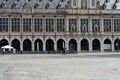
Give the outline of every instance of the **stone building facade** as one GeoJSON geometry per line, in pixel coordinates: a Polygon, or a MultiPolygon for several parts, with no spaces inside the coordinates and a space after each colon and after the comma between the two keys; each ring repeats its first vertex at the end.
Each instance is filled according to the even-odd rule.
{"type": "Polygon", "coordinates": [[[119,31],[120,33],[120,8],[119,4],[120,4],[119,0],[0,0],[0,47],[4,46],[5,45],[10,45],[17,49],[15,50],[39,52],[46,51],[63,51],[63,48],[65,48],[69,51],[81,52],[84,51],[116,51],[120,50],[120,36],[119,31]]]}

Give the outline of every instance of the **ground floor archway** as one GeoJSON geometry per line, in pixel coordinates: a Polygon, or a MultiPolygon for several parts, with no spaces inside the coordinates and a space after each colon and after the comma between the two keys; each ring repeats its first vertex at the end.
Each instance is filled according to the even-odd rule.
{"type": "Polygon", "coordinates": [[[43,44],[42,40],[38,39],[34,42],[34,50],[38,52],[41,51],[43,51],[43,44]]]}
{"type": "Polygon", "coordinates": [[[13,48],[14,47],[17,51],[20,51],[20,41],[16,39],[14,39],[11,44],[13,48]]]}
{"type": "Polygon", "coordinates": [[[100,51],[100,41],[98,39],[94,39],[92,43],[93,52],[94,51],[100,51]]]}
{"type": "Polygon", "coordinates": [[[30,40],[28,39],[27,39],[23,41],[23,51],[32,51],[32,45],[30,40]]]}
{"type": "Polygon", "coordinates": [[[117,50],[115,51],[120,50],[120,39],[116,39],[114,42],[114,49],[117,50]]]}
{"type": "Polygon", "coordinates": [[[81,39],[81,50],[84,51],[89,51],[89,43],[87,39],[83,39],[82,41],[81,39]]]}
{"type": "Polygon", "coordinates": [[[7,40],[6,39],[2,39],[0,42],[0,47],[4,46],[9,44],[7,40]]]}
{"type": "Polygon", "coordinates": [[[77,51],[77,43],[75,39],[71,39],[69,42],[69,49],[70,53],[72,51],[77,51]]]}
{"type": "Polygon", "coordinates": [[[112,45],[110,40],[108,39],[107,38],[104,42],[104,51],[111,51],[112,49],[112,45]]]}
{"type": "Polygon", "coordinates": [[[46,51],[50,52],[48,51],[54,51],[54,43],[52,39],[48,39],[46,42],[46,51]]]}
{"type": "Polygon", "coordinates": [[[59,52],[63,51],[63,50],[65,47],[65,41],[63,39],[59,39],[57,42],[57,51],[61,51],[59,52]]]}

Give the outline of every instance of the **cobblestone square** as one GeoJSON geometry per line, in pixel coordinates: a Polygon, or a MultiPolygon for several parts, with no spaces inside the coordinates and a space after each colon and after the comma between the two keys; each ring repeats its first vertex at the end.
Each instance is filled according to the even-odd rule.
{"type": "Polygon", "coordinates": [[[61,54],[8,54],[0,55],[0,80],[120,80],[120,53],[80,53],[78,54],[69,54],[65,55],[61,54]]]}

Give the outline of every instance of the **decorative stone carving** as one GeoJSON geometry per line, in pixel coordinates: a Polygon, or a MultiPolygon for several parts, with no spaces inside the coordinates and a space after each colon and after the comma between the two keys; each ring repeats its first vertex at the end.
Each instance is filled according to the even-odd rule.
{"type": "Polygon", "coordinates": [[[95,24],[94,27],[94,32],[98,32],[98,24],[95,24]]]}
{"type": "Polygon", "coordinates": [[[76,28],[75,24],[72,24],[71,27],[71,32],[75,32],[75,28],[76,28]]]}
{"type": "Polygon", "coordinates": [[[87,27],[86,24],[83,24],[82,27],[82,31],[85,32],[87,31],[87,27]]]}

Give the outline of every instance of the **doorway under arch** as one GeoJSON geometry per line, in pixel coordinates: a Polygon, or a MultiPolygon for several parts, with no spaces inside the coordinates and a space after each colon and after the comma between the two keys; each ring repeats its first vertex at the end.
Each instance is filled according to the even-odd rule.
{"type": "Polygon", "coordinates": [[[120,39],[116,39],[114,42],[114,47],[115,51],[120,50],[120,39]]]}
{"type": "Polygon", "coordinates": [[[23,41],[23,51],[32,51],[32,44],[30,40],[28,39],[27,39],[23,41]]]}
{"type": "Polygon", "coordinates": [[[39,52],[42,51],[43,51],[43,44],[42,40],[38,39],[36,40],[35,41],[34,45],[35,51],[39,52]]]}
{"type": "Polygon", "coordinates": [[[57,42],[57,51],[61,51],[59,52],[63,51],[63,50],[65,47],[65,41],[63,39],[59,39],[57,42]]]}
{"type": "Polygon", "coordinates": [[[112,45],[110,40],[108,39],[107,38],[104,42],[104,51],[111,51],[112,49],[112,45]]]}
{"type": "Polygon", "coordinates": [[[52,39],[48,39],[46,42],[46,51],[50,52],[48,51],[54,51],[54,43],[52,39]]]}
{"type": "Polygon", "coordinates": [[[100,51],[100,41],[98,39],[94,39],[92,43],[93,52],[94,51],[100,51]]]}
{"type": "Polygon", "coordinates": [[[0,42],[0,47],[4,46],[9,44],[7,40],[6,39],[2,39],[0,42]]]}
{"type": "Polygon", "coordinates": [[[89,51],[89,43],[87,39],[83,39],[82,41],[81,39],[81,50],[84,51],[89,51]]]}
{"type": "Polygon", "coordinates": [[[69,50],[70,52],[77,51],[77,43],[75,39],[71,39],[69,42],[69,50]]]}
{"type": "Polygon", "coordinates": [[[13,48],[14,47],[17,51],[20,51],[20,41],[16,39],[14,39],[11,44],[13,48]]]}

